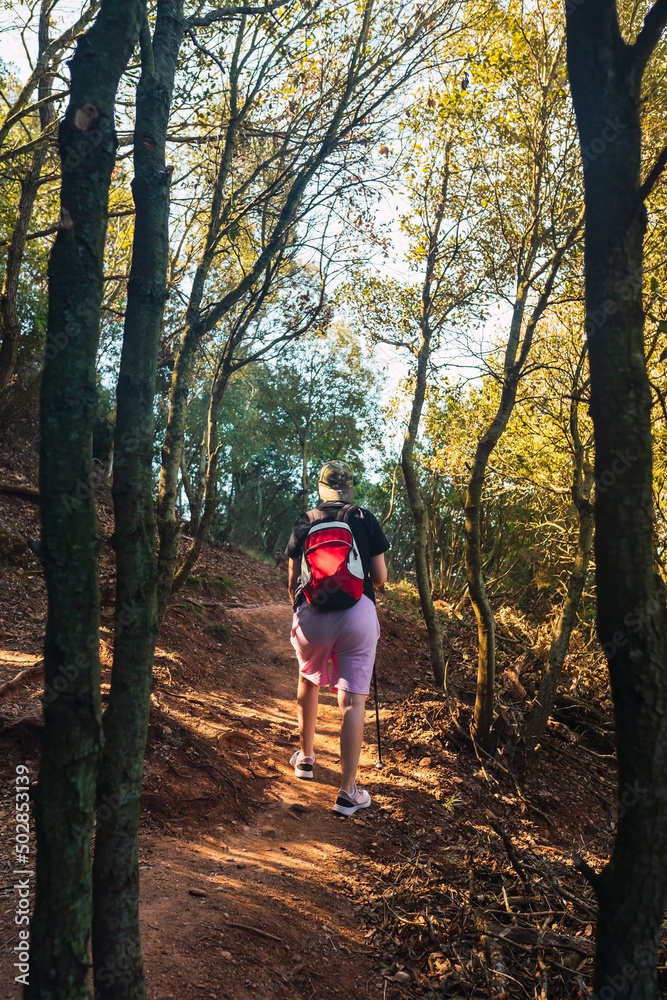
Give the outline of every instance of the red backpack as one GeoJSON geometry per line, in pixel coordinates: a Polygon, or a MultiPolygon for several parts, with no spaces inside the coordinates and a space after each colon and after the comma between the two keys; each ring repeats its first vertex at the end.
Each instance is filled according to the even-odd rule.
{"type": "MultiPolygon", "coordinates": [[[[357,545],[348,522],[351,513],[359,509],[347,503],[339,512],[335,520],[314,520],[305,539],[301,568],[301,583],[303,593],[308,603],[320,610],[331,611],[349,609],[360,599],[363,593],[364,570],[357,545]]],[[[311,511],[308,516],[316,513],[320,511],[311,511]]]]}

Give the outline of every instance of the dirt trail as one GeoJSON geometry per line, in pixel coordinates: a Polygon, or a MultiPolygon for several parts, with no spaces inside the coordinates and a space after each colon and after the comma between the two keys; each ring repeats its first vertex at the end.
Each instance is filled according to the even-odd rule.
{"type": "Polygon", "coordinates": [[[338,710],[333,693],[322,693],[318,724],[316,777],[311,783],[296,778],[287,762],[296,744],[295,699],[297,665],[289,640],[291,610],[285,602],[251,607],[227,607],[233,662],[221,663],[220,681],[207,692],[206,702],[221,711],[230,706],[253,726],[253,732],[206,720],[206,737],[224,741],[236,761],[244,759],[248,778],[269,779],[263,795],[268,802],[246,824],[236,821],[203,835],[190,827],[183,834],[170,823],[167,834],[144,837],[142,872],[142,929],[150,997],[159,1000],[195,996],[263,1000],[270,997],[380,997],[383,984],[370,950],[364,946],[364,929],[354,900],[356,867],[374,863],[379,810],[386,797],[385,781],[377,789],[376,751],[371,701],[359,772],[362,783],[376,793],[374,807],[352,819],[337,817],[331,810],[339,783],[338,710]],[[234,688],[247,694],[240,702],[229,702],[234,688]],[[255,698],[246,697],[255,686],[255,698]]]}

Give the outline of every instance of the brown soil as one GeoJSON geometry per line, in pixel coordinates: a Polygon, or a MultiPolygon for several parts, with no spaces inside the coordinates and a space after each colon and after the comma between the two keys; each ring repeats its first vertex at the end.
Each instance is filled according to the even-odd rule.
{"type": "MultiPolygon", "coordinates": [[[[573,852],[599,868],[610,853],[615,774],[606,747],[585,744],[562,724],[553,724],[525,783],[517,785],[502,755],[492,761],[476,756],[467,733],[474,633],[469,622],[450,619],[447,634],[451,673],[465,701],[448,700],[430,685],[426,633],[407,603],[390,590],[378,600],[382,631],[378,659],[384,768],[378,770],[374,712],[369,708],[359,778],[373,795],[373,807],[348,820],[330,812],[338,784],[338,715],[333,694],[322,693],[315,781],[296,780],[287,762],[297,743],[294,709],[296,670],[289,639],[291,612],[285,598],[285,572],[238,552],[207,548],[190,582],[176,598],[159,637],[144,787],[145,805],[142,838],[142,932],[149,1000],[306,998],[495,997],[535,996],[577,997],[591,980],[595,910],[590,889],[571,861],[573,852]]],[[[27,763],[36,777],[40,734],[39,674],[31,676],[0,700],[3,831],[0,1000],[19,997],[12,966],[16,938],[9,813],[10,781],[18,763],[27,763]]],[[[0,684],[39,658],[46,603],[39,567],[28,547],[17,543],[0,564],[0,684]]],[[[15,539],[38,535],[37,507],[24,497],[0,496],[0,532],[15,539]]],[[[113,642],[112,552],[103,547],[101,571],[103,602],[102,654],[107,682],[113,642]]],[[[521,711],[505,691],[503,713],[521,711]]]]}

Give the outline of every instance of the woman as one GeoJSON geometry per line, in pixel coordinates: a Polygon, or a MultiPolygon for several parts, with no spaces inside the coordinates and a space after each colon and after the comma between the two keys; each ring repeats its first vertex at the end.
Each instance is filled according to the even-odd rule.
{"type": "Polygon", "coordinates": [[[337,692],[341,718],[340,744],[341,760],[341,784],[333,810],[347,817],[372,804],[370,794],[357,784],[356,775],[363,737],[365,702],[368,695],[380,630],[375,607],[374,589],[386,582],[387,572],[384,556],[389,544],[376,518],[368,510],[350,506],[354,498],[353,476],[348,464],[340,461],[329,461],[320,470],[318,485],[321,502],[316,508],[301,515],[295,525],[286,549],[288,559],[288,591],[294,610],[291,639],[299,664],[297,703],[300,746],[290,760],[297,778],[312,779],[315,760],[314,743],[320,686],[328,685],[337,692]],[[317,601],[309,603],[303,590],[302,565],[304,546],[314,523],[342,521],[349,525],[363,570],[363,594],[345,610],[327,610],[317,601]]]}

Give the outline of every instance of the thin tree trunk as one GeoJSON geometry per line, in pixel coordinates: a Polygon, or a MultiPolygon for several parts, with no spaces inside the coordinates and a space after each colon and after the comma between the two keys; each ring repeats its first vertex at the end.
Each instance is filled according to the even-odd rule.
{"type": "Polygon", "coordinates": [[[434,680],[437,687],[442,688],[445,682],[445,663],[441,632],[433,602],[432,560],[429,560],[429,528],[428,513],[420,489],[413,456],[426,394],[428,368],[431,354],[432,330],[431,319],[434,306],[433,285],[439,249],[440,230],[448,203],[449,168],[447,160],[441,183],[440,194],[428,239],[428,252],[424,263],[425,273],[422,285],[419,320],[420,332],[415,387],[409,420],[401,455],[401,462],[408,500],[415,526],[414,561],[420,602],[429,640],[430,656],[434,680]]]}
{"type": "MultiPolygon", "coordinates": [[[[251,307],[247,310],[239,323],[235,324],[223,348],[211,389],[207,418],[207,426],[202,437],[197,485],[195,489],[185,486],[187,477],[182,474],[185,488],[191,508],[191,531],[194,537],[179,568],[175,569],[176,563],[171,568],[172,580],[168,596],[173,595],[185,582],[201,551],[202,546],[211,528],[217,508],[217,475],[219,446],[219,412],[232,373],[249,363],[255,355],[241,359],[234,359],[234,353],[241,343],[253,319],[259,311],[271,286],[271,269],[268,268],[263,286],[251,307]]],[[[165,560],[163,567],[165,587],[169,574],[169,568],[165,560]]]]}
{"type": "Polygon", "coordinates": [[[165,302],[169,250],[168,233],[171,169],[165,165],[165,147],[177,58],[183,35],[182,0],[158,0],[154,37],[146,20],[141,31],[142,74],[137,88],[133,193],[136,210],[132,259],[117,394],[113,489],[116,545],[116,612],[113,667],[109,705],[104,718],[105,745],[99,775],[94,866],[93,950],[96,992],[98,1000],[144,1000],[145,986],[139,931],[139,820],[142,777],[157,626],[157,568],[152,466],[154,429],[153,406],[158,346],[165,302]]]}
{"type": "Polygon", "coordinates": [[[429,584],[432,597],[436,594],[436,587],[434,537],[431,525],[433,515],[429,515],[428,507],[426,507],[427,521],[429,528],[427,535],[427,565],[429,577],[429,584]]]}
{"type": "Polygon", "coordinates": [[[520,371],[516,364],[528,288],[525,282],[520,287],[516,298],[504,364],[504,379],[500,402],[496,415],[477,445],[466,493],[465,506],[465,566],[469,595],[477,621],[478,641],[478,665],[474,722],[474,737],[482,743],[488,738],[493,718],[495,673],[495,626],[493,610],[487,596],[482,565],[482,522],[483,491],[489,458],[505,429],[514,406],[520,371]]]}
{"type": "MultiPolygon", "coordinates": [[[[495,416],[478,442],[466,491],[464,532],[465,538],[464,557],[469,596],[476,616],[478,633],[478,667],[473,729],[474,738],[483,745],[488,740],[493,719],[495,674],[495,627],[493,611],[486,592],[481,553],[482,536],[483,492],[489,458],[506,428],[515,404],[518,385],[531,349],[535,329],[548,304],[562,259],[579,234],[582,216],[562,244],[554,251],[550,260],[544,287],[532,311],[521,340],[521,334],[530,282],[526,276],[518,284],[503,368],[503,380],[500,400],[495,416]]],[[[537,256],[536,244],[524,268],[524,275],[528,275],[537,256]]],[[[533,200],[537,205],[539,200],[536,196],[533,200]]]]}
{"type": "Polygon", "coordinates": [[[308,446],[309,442],[306,429],[306,434],[301,443],[301,462],[302,466],[301,477],[301,508],[305,513],[309,508],[309,502],[310,490],[308,470],[308,446]]]}
{"type": "Polygon", "coordinates": [[[190,521],[189,530],[191,534],[196,531],[200,516],[200,512],[196,494],[196,487],[193,487],[188,470],[186,457],[184,453],[181,461],[180,472],[182,485],[185,492],[190,513],[190,521]]]}
{"type": "Polygon", "coordinates": [[[207,456],[207,430],[202,436],[199,448],[199,459],[197,469],[197,479],[196,484],[192,492],[193,495],[192,500],[193,506],[191,509],[192,516],[190,530],[190,534],[193,535],[197,532],[201,518],[205,500],[206,484],[206,473],[208,465],[207,456]]]}
{"type": "Polygon", "coordinates": [[[203,336],[213,327],[201,323],[201,309],[206,283],[218,245],[218,235],[223,209],[222,201],[226,182],[230,172],[239,129],[247,109],[242,112],[238,105],[238,84],[239,62],[245,22],[242,17],[230,66],[230,111],[214,189],[204,251],[196,269],[185,317],[185,326],[176,355],[170,390],[169,413],[162,450],[157,509],[159,538],[158,573],[158,616],[161,621],[167,607],[177,566],[180,531],[176,514],[179,474],[183,453],[188,396],[195,357],[203,336]]]}
{"type": "Polygon", "coordinates": [[[102,742],[99,651],[98,535],[92,472],[92,434],[96,397],[95,363],[98,344],[109,183],[115,162],[114,102],[118,84],[136,42],[143,13],[142,0],[103,0],[96,21],[78,41],[71,63],[71,98],[58,135],[62,167],[60,226],[49,261],[49,306],[46,356],[41,395],[40,490],[42,501],[42,553],[48,597],[48,614],[45,642],[44,733],[36,804],[37,856],[37,893],[32,928],[30,983],[24,996],[52,1000],[80,1000],[88,996],[91,883],[90,853],[98,762],[102,742]]]}
{"type": "Polygon", "coordinates": [[[167,607],[177,562],[180,531],[177,515],[177,503],[179,487],[179,471],[183,455],[186,414],[192,368],[198,342],[194,336],[185,336],[182,341],[176,357],[172,379],[168,422],[162,447],[160,480],[158,489],[157,516],[159,535],[158,578],[158,617],[161,622],[167,607]]]}
{"type": "Polygon", "coordinates": [[[172,596],[185,583],[191,570],[199,556],[203,544],[211,528],[217,507],[217,466],[220,447],[218,441],[218,427],[220,406],[231,372],[228,364],[224,360],[212,387],[207,420],[206,449],[208,459],[204,484],[204,502],[202,514],[192,541],[188,548],[183,562],[175,573],[171,589],[172,596]]]}
{"type": "Polygon", "coordinates": [[[656,995],[657,947],[667,893],[667,634],[664,586],[656,575],[653,535],[651,401],[644,354],[644,311],[642,297],[643,239],[647,220],[643,200],[656,175],[651,171],[649,184],[641,187],[641,85],[644,69],[667,23],[667,3],[660,0],[648,11],[636,41],[632,46],[621,37],[614,0],[591,0],[567,8],[568,67],[584,162],[586,213],[585,257],[587,330],[591,384],[591,414],[595,430],[596,460],[595,538],[598,636],[608,660],[615,715],[620,811],[612,857],[599,876],[587,871],[599,901],[594,984],[597,997],[612,991],[616,1000],[652,1000],[656,995]]]}
{"type": "Polygon", "coordinates": [[[445,666],[441,632],[434,606],[431,592],[427,556],[428,532],[428,517],[419,486],[418,478],[414,465],[413,455],[425,398],[431,334],[427,321],[423,321],[417,364],[416,381],[410,416],[401,454],[401,462],[408,499],[415,526],[414,559],[420,601],[429,640],[431,662],[435,684],[440,688],[444,686],[445,666]]]}
{"type": "Polygon", "coordinates": [[[525,759],[542,737],[551,712],[585,584],[593,542],[594,512],[590,499],[594,484],[594,470],[586,458],[586,449],[580,437],[578,418],[578,403],[579,381],[583,358],[583,352],[573,385],[570,413],[570,432],[574,447],[573,464],[572,499],[578,514],[578,533],[574,559],[564,599],[554,631],[538,692],[530,709],[525,718],[521,733],[523,747],[521,756],[525,759]]]}
{"type": "MultiPolygon", "coordinates": [[[[40,184],[42,171],[48,152],[48,145],[43,141],[34,151],[27,176],[23,178],[16,220],[7,254],[5,275],[0,300],[0,399],[15,371],[19,345],[21,327],[17,311],[17,297],[22,264],[25,252],[29,225],[40,184]]],[[[44,73],[38,84],[38,98],[40,102],[39,119],[42,132],[54,121],[55,115],[52,103],[48,99],[52,92],[53,73],[44,73]]],[[[43,56],[49,45],[49,23],[52,0],[41,0],[38,34],[39,57],[43,56]]]]}
{"type": "MultiPolygon", "coordinates": [[[[593,508],[587,500],[583,499],[578,507],[579,527],[574,560],[568,582],[566,593],[550,645],[546,665],[537,694],[523,725],[521,735],[528,751],[532,750],[542,737],[553,706],[578,609],[585,583],[593,541],[593,529],[594,525],[593,508]]],[[[592,487],[593,474],[591,468],[590,483],[592,487]]]]}

